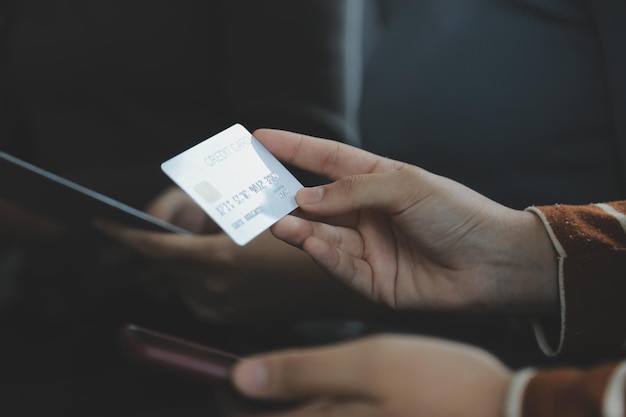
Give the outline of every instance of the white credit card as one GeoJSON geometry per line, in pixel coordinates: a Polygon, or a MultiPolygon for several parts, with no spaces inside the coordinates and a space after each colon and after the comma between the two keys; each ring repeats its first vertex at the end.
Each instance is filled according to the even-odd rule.
{"type": "Polygon", "coordinates": [[[280,219],[298,207],[295,201],[295,193],[304,186],[240,124],[236,124],[164,162],[161,166],[162,170],[182,189],[239,245],[245,245],[280,219]]]}

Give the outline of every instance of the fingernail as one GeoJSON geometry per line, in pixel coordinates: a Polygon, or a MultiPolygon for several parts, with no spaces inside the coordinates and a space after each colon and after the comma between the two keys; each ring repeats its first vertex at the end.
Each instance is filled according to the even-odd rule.
{"type": "Polygon", "coordinates": [[[246,361],[241,364],[235,375],[235,383],[245,392],[254,394],[255,393],[261,393],[264,391],[267,384],[268,374],[267,368],[263,362],[254,360],[252,361],[246,361]]]}
{"type": "Polygon", "coordinates": [[[301,204],[315,204],[321,201],[324,197],[325,189],[322,185],[318,187],[306,188],[301,189],[298,193],[297,203],[301,204]]]}

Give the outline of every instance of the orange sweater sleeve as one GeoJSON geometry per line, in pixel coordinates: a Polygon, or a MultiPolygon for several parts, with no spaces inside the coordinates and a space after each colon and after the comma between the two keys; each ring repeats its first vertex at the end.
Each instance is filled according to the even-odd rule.
{"type": "MultiPolygon", "coordinates": [[[[602,355],[607,354],[616,354],[622,351],[626,337],[626,304],[622,301],[626,288],[626,201],[582,206],[559,205],[544,207],[531,207],[527,209],[540,217],[559,255],[559,278],[560,316],[558,320],[534,319],[535,333],[540,346],[547,355],[589,353],[602,355]]],[[[520,371],[514,377],[509,394],[506,417],[540,417],[557,416],[580,417],[602,416],[611,417],[625,417],[626,381],[626,360],[603,364],[587,369],[564,368],[520,371]]]]}
{"type": "Polygon", "coordinates": [[[557,416],[578,417],[625,417],[626,361],[600,365],[587,370],[564,368],[537,371],[528,377],[528,370],[520,371],[513,379],[514,386],[517,378],[524,377],[523,386],[514,388],[509,395],[506,417],[553,417],[557,416]]]}
{"type": "Polygon", "coordinates": [[[560,205],[528,208],[541,218],[559,255],[559,273],[560,319],[554,322],[538,319],[534,320],[535,333],[540,346],[547,355],[588,353],[611,354],[621,351],[626,339],[626,303],[622,300],[626,290],[626,201],[612,203],[577,206],[560,205]]]}

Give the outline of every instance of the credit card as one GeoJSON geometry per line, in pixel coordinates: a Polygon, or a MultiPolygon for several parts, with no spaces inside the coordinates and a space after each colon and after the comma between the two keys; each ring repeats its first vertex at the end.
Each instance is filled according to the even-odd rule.
{"type": "Polygon", "coordinates": [[[303,186],[267,149],[263,147],[251,133],[240,124],[236,124],[162,163],[161,169],[185,192],[239,245],[245,245],[283,217],[298,207],[295,201],[295,194],[303,186]]]}

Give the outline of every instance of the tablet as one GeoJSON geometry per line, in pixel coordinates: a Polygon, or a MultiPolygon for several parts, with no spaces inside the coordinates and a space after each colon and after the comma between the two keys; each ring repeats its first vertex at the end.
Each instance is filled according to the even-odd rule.
{"type": "Polygon", "coordinates": [[[145,229],[151,231],[169,232],[189,236],[191,232],[151,216],[144,212],[43,169],[4,152],[0,151],[0,200],[4,200],[29,209],[34,212],[60,222],[70,230],[82,230],[92,227],[93,219],[100,218],[110,220],[126,226],[145,229]]]}

